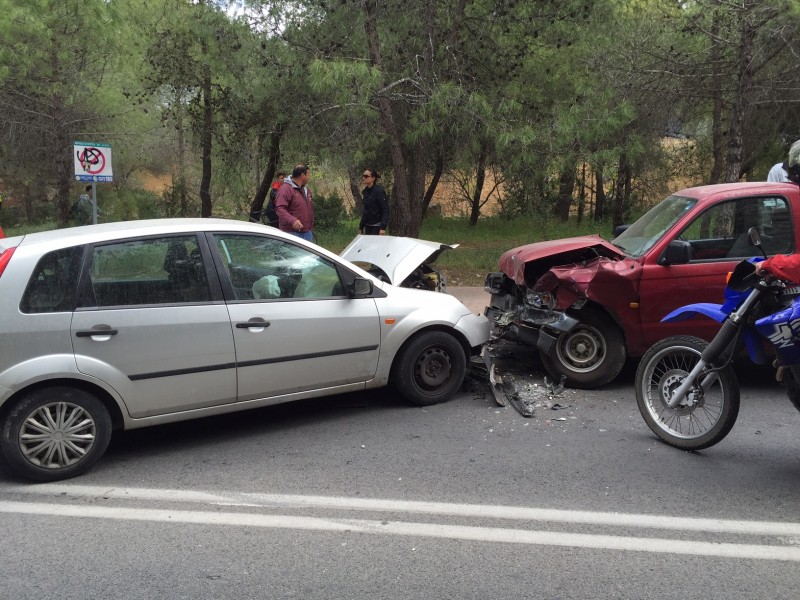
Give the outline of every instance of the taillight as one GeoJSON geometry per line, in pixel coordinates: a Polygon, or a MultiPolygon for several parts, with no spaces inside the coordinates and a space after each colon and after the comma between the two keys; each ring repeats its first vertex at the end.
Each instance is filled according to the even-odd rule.
{"type": "Polygon", "coordinates": [[[16,247],[12,247],[5,250],[0,254],[0,276],[1,276],[10,260],[13,254],[16,247]]]}

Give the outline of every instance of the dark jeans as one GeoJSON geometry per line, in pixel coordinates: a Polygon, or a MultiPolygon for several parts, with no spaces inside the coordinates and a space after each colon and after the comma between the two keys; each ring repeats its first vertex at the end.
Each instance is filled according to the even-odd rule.
{"type": "Polygon", "coordinates": [[[375,226],[365,225],[364,230],[364,235],[380,235],[381,227],[380,225],[375,226]]]}

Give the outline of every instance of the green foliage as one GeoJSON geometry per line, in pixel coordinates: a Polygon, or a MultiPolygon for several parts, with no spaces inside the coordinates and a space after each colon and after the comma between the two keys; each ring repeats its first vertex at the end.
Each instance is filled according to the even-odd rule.
{"type": "Polygon", "coordinates": [[[98,193],[98,204],[108,215],[102,220],[124,221],[155,218],[166,216],[161,208],[161,203],[157,194],[143,190],[124,188],[115,193],[104,192],[102,196],[98,193]]]}
{"type": "Polygon", "coordinates": [[[761,179],[800,134],[800,79],[799,3],[788,0],[698,1],[540,0],[437,2],[426,0],[384,0],[370,3],[320,0],[247,0],[248,12],[235,20],[217,1],[151,0],[146,3],[109,0],[0,0],[0,187],[26,199],[31,219],[53,218],[74,195],[70,161],[72,141],[92,140],[113,145],[116,196],[101,192],[117,219],[199,214],[198,195],[202,172],[201,141],[211,134],[213,215],[238,216],[246,212],[265,170],[271,140],[279,132],[281,168],[308,161],[324,162],[330,174],[344,180],[366,165],[381,170],[388,190],[393,182],[408,184],[409,198],[393,200],[416,205],[439,157],[447,172],[475,173],[478,157],[503,178],[500,219],[545,218],[559,197],[559,177],[573,165],[586,170],[587,194],[594,194],[595,173],[602,173],[607,195],[629,176],[632,185],[620,206],[636,211],[676,186],[708,181],[715,157],[725,159],[737,106],[743,106],[741,169],[750,179],[761,179]],[[161,198],[136,191],[134,173],[143,168],[172,176],[179,183],[161,198]],[[687,134],[690,142],[665,145],[664,132],[687,134]],[[396,129],[395,140],[387,130],[386,102],[396,129]],[[375,10],[375,32],[367,28],[367,10],[375,10]],[[398,151],[403,155],[405,173],[396,171],[398,151]],[[754,40],[752,54],[741,46],[744,38],[754,40]],[[203,112],[205,95],[211,99],[211,116],[203,112]],[[208,75],[212,84],[208,94],[202,86],[208,75]]]}
{"type": "Polygon", "coordinates": [[[327,195],[317,194],[313,196],[315,229],[322,232],[332,231],[340,227],[346,215],[343,200],[337,193],[334,192],[327,195]]]}

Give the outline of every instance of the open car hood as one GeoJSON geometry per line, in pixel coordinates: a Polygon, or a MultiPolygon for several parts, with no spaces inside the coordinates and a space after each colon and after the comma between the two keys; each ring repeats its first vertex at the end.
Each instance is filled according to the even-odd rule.
{"type": "Polygon", "coordinates": [[[384,272],[392,285],[400,286],[414,271],[423,265],[433,263],[443,250],[457,248],[458,244],[450,245],[436,242],[404,237],[367,235],[358,235],[339,255],[350,262],[363,263],[368,263],[376,266],[384,272]]]}
{"type": "Polygon", "coordinates": [[[597,235],[577,237],[545,241],[521,246],[505,252],[499,259],[499,269],[520,286],[526,284],[526,265],[535,262],[539,263],[536,269],[528,269],[529,284],[552,267],[578,262],[594,257],[605,257],[613,259],[622,259],[625,255],[618,248],[597,235]]]}

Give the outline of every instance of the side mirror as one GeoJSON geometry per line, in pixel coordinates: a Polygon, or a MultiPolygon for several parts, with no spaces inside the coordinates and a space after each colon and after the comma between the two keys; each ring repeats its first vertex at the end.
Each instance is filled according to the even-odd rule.
{"type": "Polygon", "coordinates": [[[682,240],[671,240],[658,261],[658,265],[685,264],[691,261],[693,256],[692,246],[689,242],[682,240]]]}
{"type": "Polygon", "coordinates": [[[368,297],[372,295],[374,291],[373,282],[368,279],[360,277],[356,277],[352,283],[348,286],[349,290],[349,295],[353,298],[368,297]]]}
{"type": "Polygon", "coordinates": [[[759,249],[763,255],[765,259],[768,257],[766,252],[762,246],[762,242],[759,231],[756,227],[750,227],[748,230],[748,235],[750,244],[755,247],[759,249]]]}
{"type": "Polygon", "coordinates": [[[621,234],[631,226],[628,224],[617,225],[613,230],[613,234],[614,238],[618,237],[621,234]]]}

